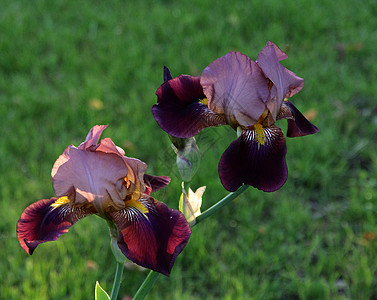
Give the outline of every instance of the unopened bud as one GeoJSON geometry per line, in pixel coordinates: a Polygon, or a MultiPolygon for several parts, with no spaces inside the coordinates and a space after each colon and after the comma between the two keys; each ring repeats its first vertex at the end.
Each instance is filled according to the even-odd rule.
{"type": "Polygon", "coordinates": [[[193,137],[185,139],[169,136],[172,142],[172,147],[175,152],[177,156],[176,163],[177,163],[177,167],[183,181],[190,182],[193,177],[197,171],[200,165],[201,154],[196,144],[195,138],[193,137]]]}
{"type": "Polygon", "coordinates": [[[186,218],[187,222],[192,226],[196,223],[196,217],[200,215],[201,213],[200,209],[202,204],[202,197],[204,192],[207,186],[199,187],[194,194],[190,187],[187,194],[186,191],[184,187],[184,183],[182,181],[182,192],[179,203],[179,210],[183,213],[186,218]]]}

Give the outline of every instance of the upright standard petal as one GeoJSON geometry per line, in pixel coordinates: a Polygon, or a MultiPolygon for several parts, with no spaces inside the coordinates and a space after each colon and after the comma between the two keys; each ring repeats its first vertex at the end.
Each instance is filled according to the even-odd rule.
{"type": "Polygon", "coordinates": [[[84,142],[80,144],[78,148],[82,150],[95,150],[98,145],[98,142],[103,131],[104,130],[109,126],[105,125],[96,125],[94,126],[93,126],[87,135],[85,140],[84,142]]]}
{"type": "Polygon", "coordinates": [[[118,209],[124,208],[124,199],[129,192],[123,183],[124,179],[127,175],[127,169],[122,159],[115,155],[89,151],[83,151],[73,146],[69,146],[54,164],[52,175],[53,187],[57,196],[60,197],[67,194],[71,190],[75,191],[72,201],[74,205],[92,204],[101,215],[106,210],[111,207],[118,209]]]}
{"type": "Polygon", "coordinates": [[[285,53],[278,48],[275,44],[269,41],[263,49],[259,53],[257,57],[257,63],[260,67],[265,75],[273,84],[269,101],[267,102],[267,106],[275,122],[284,98],[292,96],[300,91],[304,84],[304,80],[280,64],[279,61],[288,57],[285,53]]]}
{"type": "Polygon", "coordinates": [[[239,52],[231,52],[217,59],[204,69],[201,75],[200,82],[203,87],[204,93],[207,97],[208,101],[208,107],[215,112],[225,116],[228,124],[235,128],[240,125],[246,127],[250,126],[255,124],[266,109],[266,102],[268,99],[269,91],[266,79],[258,65],[247,56],[239,52]]]}
{"type": "MultiPolygon", "coordinates": [[[[166,82],[160,86],[156,93],[159,102],[153,106],[152,111],[153,115],[160,127],[170,135],[181,138],[188,138],[194,136],[206,127],[226,125],[224,117],[215,113],[204,104],[200,102],[205,96],[202,88],[200,84],[200,78],[186,75],[182,75],[166,82]]],[[[163,77],[170,78],[167,75],[163,77]]]]}
{"type": "Polygon", "coordinates": [[[118,245],[125,256],[137,264],[161,273],[168,276],[177,256],[183,249],[187,243],[191,233],[190,227],[182,213],[177,210],[168,208],[164,203],[155,200],[147,195],[140,199],[140,203],[145,206],[148,212],[143,212],[138,208],[134,206],[129,206],[120,211],[109,213],[118,230],[118,245]]]}
{"type": "Polygon", "coordinates": [[[280,128],[274,126],[263,128],[263,134],[253,130],[243,130],[241,136],[231,144],[223,154],[219,163],[219,173],[220,179],[224,187],[229,191],[235,191],[243,184],[247,184],[257,188],[266,192],[271,192],[280,188],[285,182],[287,178],[287,168],[285,158],[287,150],[284,135],[280,128]]]}
{"type": "Polygon", "coordinates": [[[66,233],[70,227],[80,219],[88,215],[94,213],[85,207],[74,208],[69,205],[67,197],[57,198],[53,198],[40,200],[30,205],[25,209],[17,223],[17,237],[21,246],[27,253],[32,254],[36,247],[40,244],[45,242],[57,240],[61,234],[66,233]]]}

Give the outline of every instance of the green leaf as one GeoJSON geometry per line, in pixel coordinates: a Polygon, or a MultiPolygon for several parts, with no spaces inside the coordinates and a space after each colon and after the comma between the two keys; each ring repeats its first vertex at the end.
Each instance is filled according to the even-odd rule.
{"type": "Polygon", "coordinates": [[[107,293],[100,285],[98,281],[96,281],[95,290],[95,300],[109,300],[110,298],[110,297],[107,293]]]}

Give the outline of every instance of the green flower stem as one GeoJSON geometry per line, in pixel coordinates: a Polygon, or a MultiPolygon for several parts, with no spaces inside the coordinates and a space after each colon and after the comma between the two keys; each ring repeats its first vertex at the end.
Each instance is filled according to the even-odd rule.
{"type": "Polygon", "coordinates": [[[241,187],[234,192],[229,193],[228,195],[219,201],[214,205],[205,211],[196,218],[196,223],[195,225],[207,218],[232,201],[246,190],[249,186],[247,185],[242,185],[241,187]]]}
{"type": "MultiPolygon", "coordinates": [[[[250,186],[244,185],[234,192],[229,193],[228,195],[219,201],[196,218],[196,222],[193,226],[197,224],[210,216],[239,196],[241,194],[250,186]]],[[[133,300],[143,300],[151,289],[154,283],[159,277],[160,273],[154,271],[150,271],[150,272],[142,284],[139,288],[134,297],[133,300]]]]}
{"type": "Polygon", "coordinates": [[[116,300],[118,295],[120,285],[123,273],[124,267],[124,263],[121,263],[117,262],[116,271],[113,286],[111,293],[110,299],[112,300],[116,300]]]}
{"type": "Polygon", "coordinates": [[[132,299],[135,300],[140,300],[144,299],[151,289],[153,285],[158,278],[160,274],[160,273],[154,271],[150,271],[148,275],[142,284],[139,288],[135,295],[132,299]]]}

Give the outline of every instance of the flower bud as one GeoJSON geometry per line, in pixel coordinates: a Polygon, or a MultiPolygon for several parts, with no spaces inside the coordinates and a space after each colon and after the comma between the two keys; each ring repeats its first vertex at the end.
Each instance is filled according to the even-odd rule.
{"type": "Polygon", "coordinates": [[[190,182],[193,177],[197,171],[200,165],[201,154],[196,144],[195,138],[193,137],[185,139],[179,138],[174,137],[169,135],[172,142],[172,147],[175,152],[177,156],[176,163],[177,163],[177,167],[183,181],[190,182]]]}
{"type": "Polygon", "coordinates": [[[189,187],[188,194],[186,192],[184,187],[184,183],[182,181],[182,192],[179,203],[179,210],[183,213],[191,227],[196,224],[196,217],[200,215],[201,213],[200,208],[202,204],[202,197],[204,192],[206,188],[206,186],[201,187],[197,189],[195,193],[189,187]]]}

